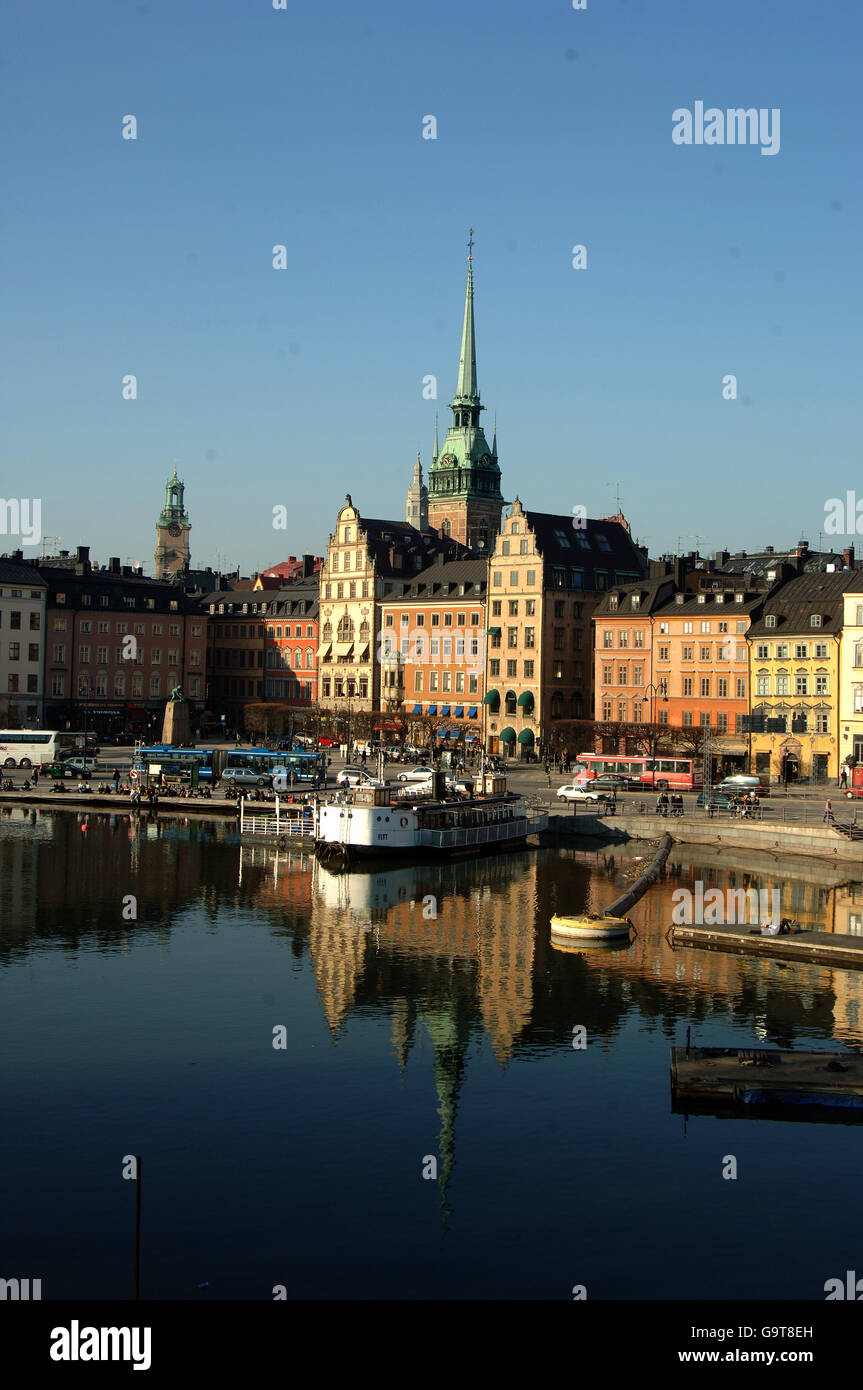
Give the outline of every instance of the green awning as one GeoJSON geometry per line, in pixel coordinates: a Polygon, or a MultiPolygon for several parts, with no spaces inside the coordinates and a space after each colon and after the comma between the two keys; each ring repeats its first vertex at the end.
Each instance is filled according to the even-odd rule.
{"type": "Polygon", "coordinates": [[[501,627],[490,627],[488,630],[489,635],[500,635],[501,631],[501,627]]]}
{"type": "Polygon", "coordinates": [[[532,730],[528,729],[524,729],[519,732],[517,740],[519,744],[532,744],[534,741],[534,734],[532,730]]]}
{"type": "Polygon", "coordinates": [[[500,695],[498,690],[489,690],[484,698],[483,703],[491,706],[495,709],[499,708],[500,700],[500,695]]]}
{"type": "Polygon", "coordinates": [[[500,740],[505,743],[511,743],[516,741],[516,735],[515,730],[510,726],[506,726],[501,732],[499,736],[500,740]]]}
{"type": "Polygon", "coordinates": [[[534,704],[534,695],[529,691],[524,691],[518,698],[517,703],[519,706],[532,708],[534,704]]]}

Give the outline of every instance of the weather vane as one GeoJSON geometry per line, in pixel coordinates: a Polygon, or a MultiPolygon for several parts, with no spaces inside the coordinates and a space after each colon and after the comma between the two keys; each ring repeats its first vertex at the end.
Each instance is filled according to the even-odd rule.
{"type": "Polygon", "coordinates": [[[472,255],[473,239],[474,229],[470,227],[469,232],[469,260],[472,260],[472,255]]]}

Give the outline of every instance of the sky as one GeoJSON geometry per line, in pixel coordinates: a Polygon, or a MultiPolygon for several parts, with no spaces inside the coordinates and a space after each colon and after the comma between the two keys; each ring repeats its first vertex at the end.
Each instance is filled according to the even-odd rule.
{"type": "MultiPolygon", "coordinates": [[[[92,556],[153,565],[155,522],[174,463],[187,488],[193,565],[257,571],[293,554],[322,553],[347,492],[366,516],[402,518],[417,451],[428,468],[438,411],[443,439],[457,374],[469,227],[474,229],[477,368],[489,439],[496,413],[503,496],[540,511],[608,516],[620,505],[650,554],[819,543],[827,502],[859,482],[861,269],[859,64],[863,32],[861,0],[726,0],[722,5],[680,0],[534,0],[375,0],[314,3],[274,0],[4,0],[2,32],[0,488],[3,499],[39,499],[43,540],[24,554],[89,544],[92,556]],[[780,146],[674,143],[673,112],[711,107],[780,110],[780,146]],[[573,246],[586,247],[586,267],[573,268],[573,246]],[[137,398],[122,398],[126,376],[136,377],[137,398]],[[286,247],[285,269],[273,268],[273,247],[286,247]],[[124,118],[133,115],[138,138],[123,139],[124,118]],[[437,399],[423,398],[426,377],[437,379],[437,399]]],[[[20,542],[0,532],[0,551],[20,542]]]]}

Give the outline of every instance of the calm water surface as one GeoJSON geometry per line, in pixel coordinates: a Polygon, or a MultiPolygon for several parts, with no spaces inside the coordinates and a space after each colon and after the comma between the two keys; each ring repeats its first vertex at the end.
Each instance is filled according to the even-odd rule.
{"type": "Polygon", "coordinates": [[[334,876],[305,854],[242,848],[222,822],[164,818],[132,828],[124,817],[6,811],[0,819],[0,1060],[3,1102],[0,1160],[6,1198],[0,1220],[1,1275],[43,1279],[43,1298],[129,1298],[133,1275],[134,1184],[121,1179],[124,1154],[144,1157],[143,1297],[177,1299],[269,1299],[279,1283],[290,1297],[570,1298],[573,1284],[585,1284],[590,1298],[823,1298],[824,1281],[861,1265],[861,1125],[677,1116],[670,1111],[670,1049],[691,1031],[698,1044],[861,1049],[859,975],[668,947],[672,892],[695,882],[781,888],[783,913],[840,930],[861,901],[861,889],[815,863],[783,876],[765,860],[731,864],[709,851],[676,852],[671,875],[633,910],[638,938],[624,949],[559,953],[548,940],[552,912],[601,909],[645,867],[619,851],[532,850],[453,864],[334,876]],[[737,1181],[721,1177],[726,1154],[737,1158],[737,1181]],[[576,1025],[587,1029],[587,1050],[571,1046],[576,1025]],[[437,1181],[422,1178],[430,1156],[437,1162],[437,1181]],[[287,1046],[272,1047],[279,1026],[287,1046]]]}

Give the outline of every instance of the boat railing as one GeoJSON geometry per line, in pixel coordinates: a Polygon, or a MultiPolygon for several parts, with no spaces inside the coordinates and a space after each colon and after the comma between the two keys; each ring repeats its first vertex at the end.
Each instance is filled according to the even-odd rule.
{"type": "Polygon", "coordinates": [[[277,799],[275,810],[259,814],[247,812],[242,801],[240,806],[239,825],[240,833],[244,835],[279,836],[314,839],[315,831],[315,819],[313,814],[309,814],[310,808],[299,805],[280,806],[277,799]]]}

